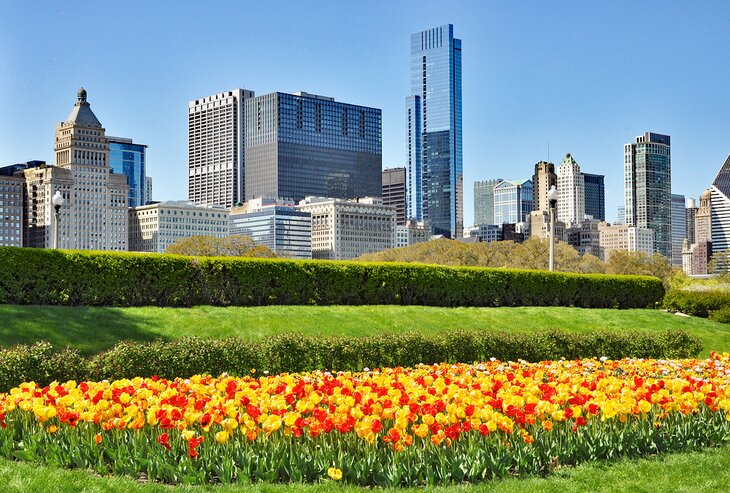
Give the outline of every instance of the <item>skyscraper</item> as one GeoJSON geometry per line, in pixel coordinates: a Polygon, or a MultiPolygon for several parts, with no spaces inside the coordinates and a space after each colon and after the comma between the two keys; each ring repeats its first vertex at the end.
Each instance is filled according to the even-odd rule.
{"type": "Polygon", "coordinates": [[[503,179],[488,179],[490,180],[476,181],[474,184],[474,225],[485,224],[494,224],[494,187],[501,183],[503,179]]]}
{"type": "Polygon", "coordinates": [[[396,225],[406,225],[406,169],[401,166],[396,168],[389,168],[382,171],[382,196],[384,205],[392,205],[396,207],[396,225]]]}
{"type": "Polygon", "coordinates": [[[695,243],[695,219],[698,209],[696,206],[695,199],[690,197],[687,201],[685,212],[686,224],[686,228],[687,232],[686,237],[688,240],[690,245],[695,243]]]}
{"type": "Polygon", "coordinates": [[[527,221],[530,214],[533,208],[533,192],[531,180],[518,181],[510,180],[504,180],[494,188],[494,224],[500,225],[506,223],[514,224],[527,221]]]}
{"type": "Polygon", "coordinates": [[[535,164],[535,172],[532,178],[533,188],[533,210],[538,211],[549,212],[549,205],[547,195],[552,186],[557,186],[557,176],[555,172],[555,165],[552,163],[541,161],[535,164]]]}
{"type": "Polygon", "coordinates": [[[26,188],[24,209],[25,213],[23,246],[46,248],[54,245],[55,216],[51,199],[56,192],[60,192],[66,202],[60,209],[60,220],[58,224],[58,247],[66,249],[127,250],[128,221],[127,216],[128,184],[124,175],[110,173],[109,145],[104,129],[87,102],[87,93],[82,87],[78,92],[77,101],[67,119],[55,128],[55,166],[39,166],[23,170],[26,188]]]}
{"type": "MultiPolygon", "coordinates": [[[[729,155],[717,175],[710,189],[711,197],[711,230],[712,254],[730,248],[730,155],[729,155]]],[[[696,226],[695,236],[700,236],[699,226],[696,226]]],[[[702,210],[702,202],[699,209],[702,210]]],[[[702,241],[698,237],[697,242],[702,241]]],[[[700,212],[696,213],[699,217],[700,212]]]]}
{"type": "Polygon", "coordinates": [[[565,223],[567,227],[579,224],[583,221],[585,214],[585,190],[583,178],[580,167],[573,157],[568,153],[558,167],[557,176],[557,188],[559,195],[557,206],[557,220],[565,223]]]}
{"type": "Polygon", "coordinates": [[[380,197],[382,192],[382,156],[381,109],[338,102],[332,98],[301,92],[290,94],[277,92],[247,99],[245,105],[245,200],[262,197],[283,198],[299,201],[308,196],[316,196],[334,198],[380,197]]]}
{"type": "Polygon", "coordinates": [[[236,89],[203,98],[190,101],[188,107],[188,197],[191,202],[201,205],[221,205],[229,207],[244,199],[244,165],[245,157],[244,134],[244,101],[254,96],[254,91],[236,89]]]}
{"type": "Polygon", "coordinates": [[[682,251],[683,243],[687,235],[685,200],[685,195],[671,194],[671,219],[672,249],[671,264],[681,266],[682,264],[682,251]]]}
{"type": "Polygon", "coordinates": [[[605,196],[604,175],[600,175],[583,173],[585,193],[585,214],[593,217],[593,219],[600,221],[605,221],[605,196]]]}
{"type": "Polygon", "coordinates": [[[146,204],[150,200],[146,195],[146,145],[133,143],[132,139],[110,136],[106,138],[109,142],[110,156],[110,166],[113,173],[125,175],[127,179],[129,190],[128,207],[135,207],[146,204]]]}
{"type": "Polygon", "coordinates": [[[453,238],[461,237],[463,228],[462,113],[461,68],[461,40],[454,38],[453,25],[449,24],[419,32],[411,35],[411,95],[406,99],[409,203],[408,215],[418,220],[428,219],[434,233],[453,238]]]}
{"type": "Polygon", "coordinates": [[[635,138],[637,142],[625,144],[624,149],[625,189],[625,220],[627,225],[654,230],[654,250],[670,259],[672,254],[671,211],[671,157],[670,136],[649,132],[635,138]]]}

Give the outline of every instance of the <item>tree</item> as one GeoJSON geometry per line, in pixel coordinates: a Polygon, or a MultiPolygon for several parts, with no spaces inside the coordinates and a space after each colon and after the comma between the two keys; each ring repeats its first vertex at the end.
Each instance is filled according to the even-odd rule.
{"type": "Polygon", "coordinates": [[[256,243],[251,237],[243,235],[233,235],[225,238],[218,238],[210,236],[194,236],[177,240],[175,243],[167,247],[166,253],[193,256],[227,256],[248,257],[271,258],[277,256],[267,247],[256,243]]]}
{"type": "Polygon", "coordinates": [[[727,250],[722,250],[715,253],[711,256],[710,261],[708,265],[708,273],[726,275],[730,274],[730,249],[725,249],[727,250]]]}
{"type": "Polygon", "coordinates": [[[612,250],[606,264],[606,273],[611,274],[640,275],[644,275],[657,277],[665,281],[671,277],[673,270],[667,258],[658,253],[652,255],[639,251],[634,251],[612,250]]]}

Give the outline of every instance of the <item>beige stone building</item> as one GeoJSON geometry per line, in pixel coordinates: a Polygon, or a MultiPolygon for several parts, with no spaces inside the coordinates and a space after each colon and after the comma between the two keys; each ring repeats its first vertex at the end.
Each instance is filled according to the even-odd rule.
{"type": "Polygon", "coordinates": [[[607,223],[602,223],[598,225],[599,237],[599,258],[605,261],[609,260],[611,252],[617,250],[630,251],[642,251],[650,255],[654,253],[654,233],[651,229],[625,225],[616,225],[612,226],[607,223]]]}
{"type": "Polygon", "coordinates": [[[218,238],[226,238],[229,234],[229,211],[221,207],[210,207],[197,205],[184,201],[168,201],[149,204],[129,209],[129,245],[131,251],[164,253],[168,246],[180,239],[196,236],[212,236],[218,238]]]}
{"type": "Polygon", "coordinates": [[[549,202],[547,198],[547,194],[552,186],[557,186],[557,176],[555,172],[555,167],[554,163],[542,161],[535,164],[535,172],[532,178],[533,184],[533,210],[538,211],[549,212],[549,202]]]}
{"type": "Polygon", "coordinates": [[[58,247],[65,249],[88,250],[127,250],[127,216],[128,188],[126,176],[112,173],[109,164],[109,146],[104,129],[87,102],[87,93],[83,88],[78,91],[78,98],[68,118],[57,126],[55,132],[55,166],[27,169],[23,171],[25,182],[25,205],[26,216],[23,245],[31,247],[48,248],[54,246],[54,228],[55,216],[51,198],[59,190],[65,202],[60,209],[60,221],[58,225],[58,247]]]}
{"type": "Polygon", "coordinates": [[[352,200],[315,197],[307,197],[299,203],[298,209],[312,213],[312,258],[317,259],[344,260],[356,258],[365,253],[374,253],[395,247],[396,235],[396,210],[394,206],[382,204],[382,199],[368,197],[352,200]]]}

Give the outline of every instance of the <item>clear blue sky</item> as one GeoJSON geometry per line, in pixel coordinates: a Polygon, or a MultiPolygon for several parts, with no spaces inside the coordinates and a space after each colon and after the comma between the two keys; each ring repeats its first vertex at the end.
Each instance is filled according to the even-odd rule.
{"type": "Polygon", "coordinates": [[[451,22],[463,44],[463,132],[465,225],[473,221],[473,181],[496,177],[517,179],[530,177],[535,162],[549,157],[556,164],[570,151],[585,172],[606,174],[607,217],[612,221],[623,200],[623,145],[647,130],[672,136],[673,192],[696,197],[709,185],[730,151],[730,2],[632,1],[628,2],[352,1],[201,2],[168,1],[78,2],[3,2],[0,18],[0,166],[38,158],[52,163],[54,127],[69,114],[80,86],[86,87],[92,107],[109,135],[127,137],[148,145],[148,174],[153,177],[155,200],[187,198],[187,102],[196,98],[243,86],[260,94],[303,90],[383,110],[383,167],[405,166],[404,98],[409,94],[409,34],[451,22]]]}

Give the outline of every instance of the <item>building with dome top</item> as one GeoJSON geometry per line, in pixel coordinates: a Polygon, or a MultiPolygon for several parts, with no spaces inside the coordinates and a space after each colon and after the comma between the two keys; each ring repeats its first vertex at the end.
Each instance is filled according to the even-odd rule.
{"type": "Polygon", "coordinates": [[[64,199],[59,211],[58,232],[58,248],[84,250],[127,250],[128,220],[127,210],[128,200],[128,188],[126,176],[112,173],[109,163],[109,143],[104,129],[88,103],[86,90],[82,88],[78,91],[76,102],[67,119],[55,128],[55,166],[41,166],[23,170],[25,182],[24,205],[25,213],[23,246],[46,248],[54,246],[54,207],[50,198],[58,191],[64,199]]]}

